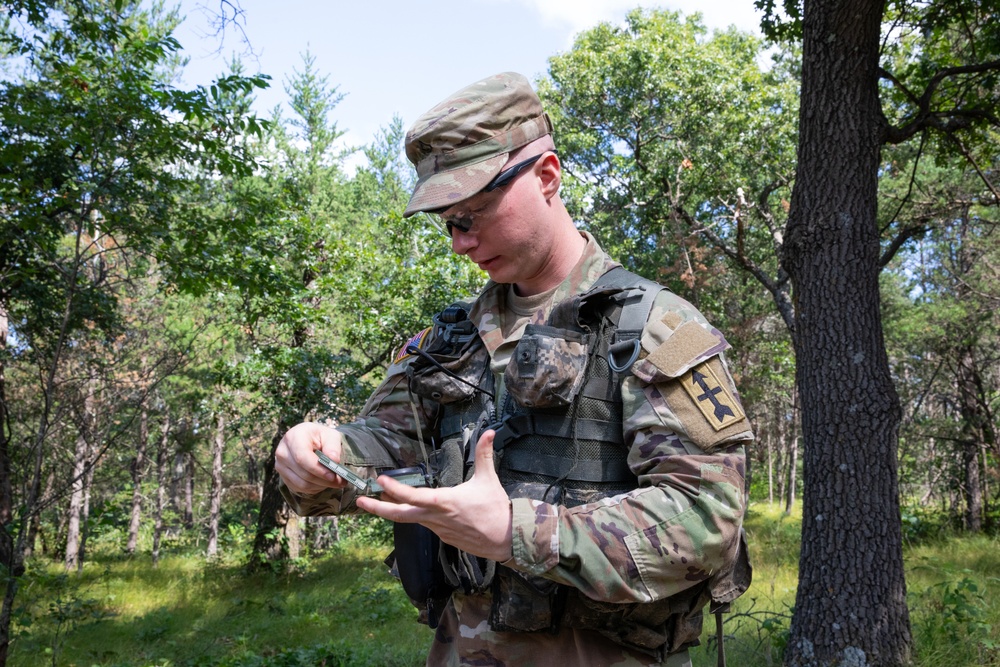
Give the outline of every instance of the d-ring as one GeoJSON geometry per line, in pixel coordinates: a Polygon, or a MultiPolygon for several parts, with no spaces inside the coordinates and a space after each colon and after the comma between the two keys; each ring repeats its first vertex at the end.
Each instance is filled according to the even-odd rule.
{"type": "Polygon", "coordinates": [[[618,374],[628,370],[638,358],[641,347],[639,338],[635,338],[630,341],[621,341],[610,346],[607,357],[610,369],[618,374]],[[627,351],[628,346],[631,342],[632,348],[631,354],[626,363],[620,365],[616,361],[615,357],[621,352],[627,351]]]}

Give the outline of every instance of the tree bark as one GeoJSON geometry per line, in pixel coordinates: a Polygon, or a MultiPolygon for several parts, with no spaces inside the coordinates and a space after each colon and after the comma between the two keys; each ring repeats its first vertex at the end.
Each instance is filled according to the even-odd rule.
{"type": "Polygon", "coordinates": [[[142,483],[144,475],[145,455],[148,444],[149,434],[149,419],[147,403],[144,401],[140,412],[138,441],[134,458],[132,462],[131,473],[133,489],[127,546],[126,551],[129,555],[133,555],[137,547],[142,511],[142,483]]]}
{"type": "Polygon", "coordinates": [[[72,473],[72,489],[67,516],[68,520],[66,545],[64,559],[64,567],[67,572],[76,568],[78,561],[81,516],[84,491],[84,473],[87,460],[86,453],[86,439],[81,433],[77,436],[74,454],[74,461],[72,473]]]}
{"type": "Polygon", "coordinates": [[[276,447],[289,427],[282,420],[270,446],[270,452],[264,468],[264,482],[257,529],[248,570],[254,572],[294,556],[290,552],[290,547],[297,547],[298,543],[296,532],[298,527],[297,521],[289,522],[291,514],[280,492],[279,477],[274,468],[276,447]]]}
{"type": "Polygon", "coordinates": [[[76,440],[72,478],[72,489],[68,514],[67,538],[64,561],[65,571],[81,570],[83,563],[82,553],[86,520],[89,514],[89,483],[92,479],[91,471],[91,436],[93,432],[95,405],[94,386],[96,379],[91,375],[87,382],[86,393],[76,440]]]}
{"type": "Polygon", "coordinates": [[[770,434],[766,439],[767,468],[768,472],[768,500],[770,506],[774,501],[774,492],[773,483],[774,479],[773,444],[774,439],[770,434]]]}
{"type": "Polygon", "coordinates": [[[95,448],[93,443],[88,443],[87,464],[84,474],[83,499],[81,510],[81,515],[79,551],[76,567],[78,572],[82,572],[87,555],[87,546],[90,530],[90,525],[89,521],[91,504],[91,497],[96,461],[94,456],[95,448]]]}
{"type": "Polygon", "coordinates": [[[815,667],[842,664],[892,666],[909,664],[911,641],[902,555],[896,452],[901,411],[890,373],[882,332],[878,278],[880,252],[876,205],[879,152],[885,130],[878,94],[878,63],[883,2],[879,0],[804,0],[803,61],[798,162],[782,262],[791,277],[797,302],[794,342],[802,415],[804,478],[802,537],[798,588],[785,664],[790,667],[815,667]]]}
{"type": "Polygon", "coordinates": [[[10,455],[10,440],[11,428],[6,398],[5,367],[3,356],[7,346],[8,318],[4,305],[0,302],[0,568],[5,576],[12,571],[14,560],[14,540],[9,528],[14,525],[13,491],[10,455]]]}
{"type": "Polygon", "coordinates": [[[222,485],[222,468],[226,421],[224,413],[219,411],[216,416],[216,427],[212,450],[211,481],[209,520],[209,532],[206,556],[211,559],[216,556],[218,551],[218,533],[221,511],[222,485]]]}
{"type": "MultiPolygon", "coordinates": [[[[0,608],[0,665],[6,665],[9,649],[12,612],[19,586],[20,578],[23,573],[23,545],[16,545],[12,530],[15,525],[13,499],[10,452],[10,419],[6,400],[5,365],[0,355],[0,578],[6,582],[3,602],[0,608]]],[[[8,331],[8,316],[4,305],[0,302],[0,352],[5,351],[8,331]]]]}
{"type": "Polygon", "coordinates": [[[164,527],[164,512],[167,502],[167,496],[168,472],[167,468],[169,439],[171,424],[169,408],[165,408],[162,432],[157,452],[156,466],[157,472],[157,488],[152,553],[152,562],[154,566],[158,565],[162,538],[164,527]]]}
{"type": "Polygon", "coordinates": [[[785,505],[784,514],[790,515],[796,500],[797,488],[797,480],[799,449],[799,421],[800,407],[798,385],[796,381],[792,394],[792,409],[787,431],[787,480],[785,488],[786,493],[784,497],[785,505]]]}
{"type": "Polygon", "coordinates": [[[195,476],[194,453],[189,451],[184,453],[184,495],[183,524],[185,529],[191,530],[194,526],[194,502],[195,476]]]}

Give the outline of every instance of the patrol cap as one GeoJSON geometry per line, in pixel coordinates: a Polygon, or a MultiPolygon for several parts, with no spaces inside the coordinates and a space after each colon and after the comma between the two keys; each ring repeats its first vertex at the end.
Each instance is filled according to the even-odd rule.
{"type": "Polygon", "coordinates": [[[407,157],[416,167],[418,180],[404,214],[406,218],[420,211],[429,211],[449,207],[479,192],[496,176],[507,161],[509,153],[552,132],[551,122],[527,79],[521,74],[506,72],[484,79],[456,91],[418,118],[406,135],[405,146],[407,157]]]}

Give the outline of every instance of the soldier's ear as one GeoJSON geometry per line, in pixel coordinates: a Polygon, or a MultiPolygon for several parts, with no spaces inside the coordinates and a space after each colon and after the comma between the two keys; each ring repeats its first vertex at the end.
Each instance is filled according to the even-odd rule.
{"type": "Polygon", "coordinates": [[[543,195],[546,200],[550,199],[558,193],[561,183],[561,166],[557,154],[553,151],[549,151],[540,159],[536,165],[536,170],[541,186],[541,190],[543,195]]]}

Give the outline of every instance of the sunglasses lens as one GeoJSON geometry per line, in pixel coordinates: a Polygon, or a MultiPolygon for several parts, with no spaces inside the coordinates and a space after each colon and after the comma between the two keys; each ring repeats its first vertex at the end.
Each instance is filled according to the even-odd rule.
{"type": "Polygon", "coordinates": [[[459,230],[464,233],[468,233],[471,229],[473,221],[471,218],[459,218],[445,221],[444,220],[449,237],[453,235],[453,230],[457,228],[459,230]]]}

